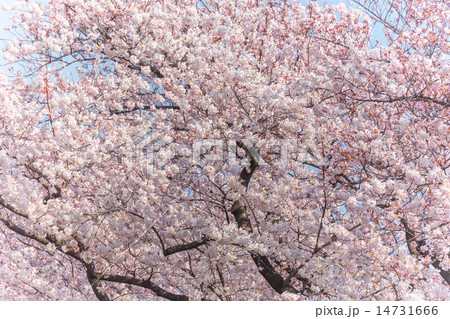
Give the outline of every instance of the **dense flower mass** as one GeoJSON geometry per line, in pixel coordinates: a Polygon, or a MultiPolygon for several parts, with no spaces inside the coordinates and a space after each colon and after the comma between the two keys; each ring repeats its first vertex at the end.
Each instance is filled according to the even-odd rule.
{"type": "Polygon", "coordinates": [[[449,4],[442,0],[392,0],[397,24],[376,14],[383,9],[383,1],[360,1],[361,11],[311,2],[305,6],[294,1],[254,0],[50,0],[47,5],[22,0],[11,31],[17,36],[4,51],[11,65],[10,75],[0,75],[0,299],[132,300],[448,300],[450,279],[450,161],[449,4]],[[384,23],[388,46],[372,45],[372,23],[384,23]]]}

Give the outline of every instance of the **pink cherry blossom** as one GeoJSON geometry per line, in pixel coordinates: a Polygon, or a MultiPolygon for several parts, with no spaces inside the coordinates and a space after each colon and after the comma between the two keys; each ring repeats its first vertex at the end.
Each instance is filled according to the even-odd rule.
{"type": "Polygon", "coordinates": [[[5,58],[12,63],[10,75],[0,74],[0,300],[446,300],[449,285],[450,135],[448,23],[443,0],[390,1],[400,17],[395,25],[392,14],[376,15],[384,10],[383,1],[359,1],[362,10],[351,10],[342,4],[331,7],[314,2],[304,5],[294,1],[255,1],[51,0],[47,5],[23,2],[14,19],[15,39],[5,48],[5,58]],[[388,45],[372,45],[372,22],[384,24],[388,45]]]}

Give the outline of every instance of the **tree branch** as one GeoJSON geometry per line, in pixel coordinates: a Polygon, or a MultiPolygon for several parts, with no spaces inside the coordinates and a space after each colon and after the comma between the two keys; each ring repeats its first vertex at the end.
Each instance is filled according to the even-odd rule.
{"type": "Polygon", "coordinates": [[[186,295],[182,295],[174,294],[165,290],[149,280],[138,279],[134,277],[118,275],[109,275],[105,276],[98,273],[93,273],[93,277],[98,280],[113,282],[120,283],[129,284],[149,289],[155,293],[156,295],[172,301],[187,301],[190,299],[186,295]]]}
{"type": "MultiPolygon", "coordinates": [[[[294,293],[298,293],[299,292],[283,279],[283,278],[274,268],[271,264],[267,256],[264,256],[258,253],[252,252],[251,256],[257,267],[259,272],[273,289],[280,294],[286,291],[294,293]]],[[[258,167],[259,150],[255,148],[248,149],[242,141],[238,141],[236,144],[245,150],[248,157],[250,157],[250,167],[248,171],[244,166],[240,174],[241,184],[247,188],[253,174],[258,167]]],[[[253,231],[250,220],[249,220],[246,207],[241,204],[237,199],[232,205],[231,212],[235,218],[239,228],[246,228],[251,232],[253,231]]]]}
{"type": "Polygon", "coordinates": [[[205,238],[204,236],[202,240],[197,240],[189,243],[177,245],[170,247],[166,249],[163,241],[161,237],[157,231],[155,227],[151,227],[157,236],[161,244],[161,247],[163,251],[163,256],[168,256],[176,253],[193,249],[197,248],[200,246],[205,244],[212,240],[205,238]]]}
{"type": "Polygon", "coordinates": [[[231,208],[231,212],[232,214],[235,218],[238,225],[238,228],[246,228],[250,230],[252,229],[251,224],[246,211],[247,211],[246,207],[244,206],[237,200],[233,204],[231,208]]]}
{"type": "Polygon", "coordinates": [[[36,235],[26,231],[23,229],[19,227],[10,221],[1,217],[0,216],[0,221],[8,228],[14,232],[18,234],[28,238],[36,241],[44,245],[46,245],[50,243],[50,241],[46,238],[40,237],[36,235]]]}
{"type": "Polygon", "coordinates": [[[168,256],[179,252],[185,251],[196,248],[207,243],[209,240],[205,238],[201,239],[203,240],[199,240],[184,244],[182,244],[170,247],[166,249],[163,249],[163,252],[164,256],[168,256]]]}
{"type": "Polygon", "coordinates": [[[11,212],[24,218],[29,219],[29,216],[25,213],[21,212],[12,206],[5,202],[1,195],[0,196],[0,205],[2,206],[11,212]]]}
{"type": "Polygon", "coordinates": [[[409,227],[405,219],[400,220],[403,225],[405,230],[405,234],[407,245],[411,255],[426,257],[430,256],[433,260],[431,264],[432,264],[434,268],[438,270],[441,275],[448,285],[450,285],[450,271],[443,269],[437,256],[431,255],[427,249],[421,249],[427,247],[425,239],[420,236],[416,235],[415,231],[409,227]]]}
{"type": "Polygon", "coordinates": [[[88,264],[86,262],[85,266],[88,280],[95,294],[100,301],[109,301],[111,300],[107,294],[101,289],[101,284],[97,278],[95,276],[95,268],[92,262],[88,264]]]}
{"type": "Polygon", "coordinates": [[[242,185],[244,185],[247,189],[252,176],[255,171],[258,167],[259,166],[258,162],[259,154],[259,150],[256,150],[256,148],[249,149],[242,141],[237,141],[237,146],[238,146],[245,150],[245,151],[247,155],[250,159],[250,166],[248,169],[244,167],[241,172],[240,177],[242,185]]]}
{"type": "Polygon", "coordinates": [[[1,217],[0,216],[0,221],[7,227],[14,232],[20,235],[28,238],[38,242],[43,245],[54,244],[58,250],[65,254],[70,256],[75,259],[81,262],[86,269],[87,275],[88,280],[92,287],[94,292],[98,299],[103,301],[110,300],[106,293],[102,292],[99,288],[101,288],[100,283],[91,275],[94,271],[94,266],[92,263],[88,264],[81,258],[80,254],[72,249],[70,249],[65,252],[61,249],[62,244],[59,242],[52,236],[41,237],[31,233],[19,227],[10,221],[1,217]]]}
{"type": "Polygon", "coordinates": [[[408,101],[415,102],[419,101],[426,102],[434,103],[445,107],[450,107],[450,103],[446,101],[441,101],[434,98],[423,96],[412,96],[410,97],[403,97],[393,98],[389,97],[389,99],[374,99],[370,98],[366,99],[360,99],[353,97],[352,98],[353,100],[361,102],[368,102],[385,103],[389,103],[401,101],[408,101]]]}

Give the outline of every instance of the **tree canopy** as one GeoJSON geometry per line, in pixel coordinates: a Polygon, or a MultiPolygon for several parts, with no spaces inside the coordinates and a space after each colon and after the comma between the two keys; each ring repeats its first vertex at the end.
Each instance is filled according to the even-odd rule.
{"type": "Polygon", "coordinates": [[[17,36],[4,51],[11,64],[10,74],[0,74],[0,299],[129,300],[448,300],[450,279],[450,167],[449,2],[442,0],[355,1],[361,10],[293,1],[221,0],[50,0],[47,5],[24,1],[26,8],[17,13],[11,31],[17,36]],[[373,21],[384,25],[388,46],[371,43],[373,21]]]}

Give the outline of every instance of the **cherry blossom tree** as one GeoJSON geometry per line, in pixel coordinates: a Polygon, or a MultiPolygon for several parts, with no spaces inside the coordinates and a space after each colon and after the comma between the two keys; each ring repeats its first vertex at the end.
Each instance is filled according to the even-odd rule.
{"type": "Polygon", "coordinates": [[[47,6],[22,0],[11,31],[17,36],[4,51],[11,64],[11,75],[0,74],[0,299],[132,300],[444,300],[449,298],[450,270],[450,178],[450,110],[448,1],[440,0],[392,1],[391,15],[380,16],[378,10],[387,9],[381,2],[360,1],[366,11],[349,10],[342,4],[330,7],[312,2],[305,6],[294,1],[215,0],[49,0],[47,6]],[[390,46],[370,47],[373,19],[385,24],[390,46]]]}

